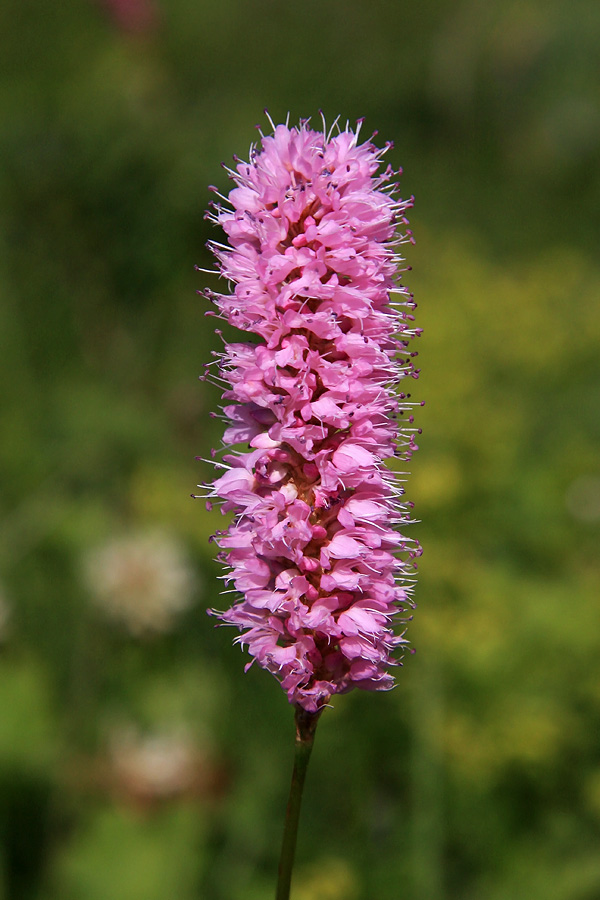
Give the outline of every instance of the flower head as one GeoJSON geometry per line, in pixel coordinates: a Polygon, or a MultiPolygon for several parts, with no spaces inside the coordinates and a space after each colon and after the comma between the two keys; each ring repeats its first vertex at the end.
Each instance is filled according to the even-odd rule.
{"type": "Polygon", "coordinates": [[[408,344],[420,330],[412,328],[414,301],[398,279],[397,245],[411,236],[397,233],[412,202],[396,198],[391,168],[380,171],[383,153],[370,140],[359,144],[360,127],[317,131],[303,120],[297,128],[279,124],[230,174],[235,184],[228,197],[229,209],[218,204],[209,216],[225,230],[230,244],[211,244],[222,274],[234,288],[228,294],[209,294],[223,319],[259,339],[227,344],[215,362],[226,385],[224,446],[248,444],[224,456],[220,475],[209,488],[209,496],[221,499],[223,512],[234,513],[230,526],[215,537],[228,572],[225,577],[242,596],[230,609],[215,614],[241,631],[237,639],[257,662],[277,677],[292,703],[314,714],[335,694],[358,688],[384,690],[393,686],[394,650],[407,642],[392,630],[393,617],[406,621],[418,543],[396,531],[397,524],[410,521],[410,504],[402,502],[403,489],[383,461],[394,456],[407,459],[416,448],[410,394],[398,390],[399,379],[418,376],[408,344]]]}

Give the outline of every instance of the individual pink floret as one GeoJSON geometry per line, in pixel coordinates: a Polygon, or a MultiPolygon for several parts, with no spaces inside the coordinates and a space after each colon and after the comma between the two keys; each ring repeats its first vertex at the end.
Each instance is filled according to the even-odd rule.
{"type": "Polygon", "coordinates": [[[360,127],[318,131],[302,120],[297,128],[279,124],[230,174],[235,183],[225,207],[216,203],[209,217],[226,231],[229,245],[210,243],[221,273],[231,286],[231,293],[209,295],[223,319],[257,339],[227,344],[216,358],[220,383],[224,382],[225,447],[236,447],[218,463],[221,473],[207,490],[233,518],[228,528],[214,536],[227,571],[224,578],[241,596],[229,610],[212,613],[240,630],[237,640],[259,664],[277,677],[292,703],[315,714],[336,694],[355,688],[386,690],[395,684],[389,668],[399,663],[395,651],[407,642],[393,630],[394,620],[406,623],[413,605],[410,597],[420,545],[399,533],[397,526],[409,522],[411,504],[402,500],[404,489],[383,462],[394,456],[407,460],[416,448],[410,394],[398,391],[400,379],[418,376],[408,344],[420,331],[412,326],[415,303],[399,280],[397,246],[411,236],[397,231],[408,223],[403,214],[413,201],[396,198],[392,168],[379,172],[384,152],[369,140],[359,145],[360,127]]]}

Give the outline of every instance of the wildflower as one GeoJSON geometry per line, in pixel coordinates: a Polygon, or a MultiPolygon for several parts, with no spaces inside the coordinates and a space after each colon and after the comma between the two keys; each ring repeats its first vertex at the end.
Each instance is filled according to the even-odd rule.
{"type": "Polygon", "coordinates": [[[414,301],[399,281],[396,247],[411,235],[396,233],[413,201],[396,199],[391,167],[379,172],[385,150],[358,140],[360,128],[316,131],[304,120],[299,126],[277,125],[257,149],[251,146],[249,163],[237,161],[227,208],[217,204],[209,217],[226,231],[229,246],[210,242],[221,274],[233,287],[231,294],[209,294],[223,319],[260,340],[226,344],[215,360],[224,387],[225,447],[248,443],[223,457],[220,475],[208,489],[208,496],[220,500],[223,513],[234,513],[232,524],[214,537],[229,571],[224,577],[242,597],[226,611],[212,613],[240,630],[237,640],[259,664],[277,677],[291,702],[311,715],[320,711],[332,695],[356,688],[385,691],[393,686],[394,651],[407,641],[392,630],[393,618],[407,621],[418,543],[395,530],[396,524],[410,522],[410,504],[402,501],[404,489],[382,462],[395,456],[407,460],[416,448],[410,394],[397,391],[399,379],[418,376],[408,344],[419,331],[412,326],[414,301]]]}
{"type": "Polygon", "coordinates": [[[112,540],[89,551],[84,561],[84,576],[96,605],[107,617],[124,625],[136,638],[146,633],[169,631],[175,616],[190,606],[195,583],[193,573],[185,558],[183,549],[173,535],[157,530],[138,533],[112,540]]]}

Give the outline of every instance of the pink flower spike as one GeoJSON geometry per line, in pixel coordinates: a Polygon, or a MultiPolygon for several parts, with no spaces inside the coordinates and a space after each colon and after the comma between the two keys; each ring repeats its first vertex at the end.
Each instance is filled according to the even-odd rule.
{"type": "Polygon", "coordinates": [[[219,271],[231,286],[230,293],[207,294],[224,320],[256,339],[226,344],[217,357],[219,383],[225,382],[224,412],[229,422],[223,444],[231,448],[206,495],[235,516],[227,529],[214,537],[227,570],[225,581],[241,595],[228,610],[212,614],[240,631],[236,641],[279,680],[291,703],[308,715],[318,714],[334,695],[351,689],[388,690],[395,684],[390,671],[406,641],[392,626],[409,621],[418,544],[396,529],[411,522],[411,505],[403,500],[404,488],[384,462],[392,458],[408,460],[416,448],[410,394],[398,391],[401,379],[418,377],[409,343],[421,333],[413,324],[415,303],[400,281],[398,245],[413,238],[402,230],[411,201],[398,198],[391,168],[381,170],[382,151],[369,140],[359,144],[359,128],[313,130],[305,119],[297,126],[278,125],[250,151],[249,163],[236,160],[227,205],[216,205],[208,217],[225,231],[229,244],[211,244],[219,271]]]}

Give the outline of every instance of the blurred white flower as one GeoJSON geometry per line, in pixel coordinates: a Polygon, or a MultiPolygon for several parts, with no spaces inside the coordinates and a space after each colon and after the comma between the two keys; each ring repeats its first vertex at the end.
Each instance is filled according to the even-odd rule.
{"type": "Polygon", "coordinates": [[[84,560],[84,577],[97,607],[109,618],[122,623],[135,637],[147,633],[168,631],[176,615],[190,606],[196,580],[181,545],[176,538],[162,531],[153,531],[121,537],[89,550],[84,560]]]}
{"type": "Polygon", "coordinates": [[[109,755],[115,781],[126,794],[140,801],[146,801],[167,799],[189,791],[197,781],[198,752],[185,729],[166,730],[144,735],[139,733],[135,727],[131,726],[114,731],[109,744],[109,755]]]}

